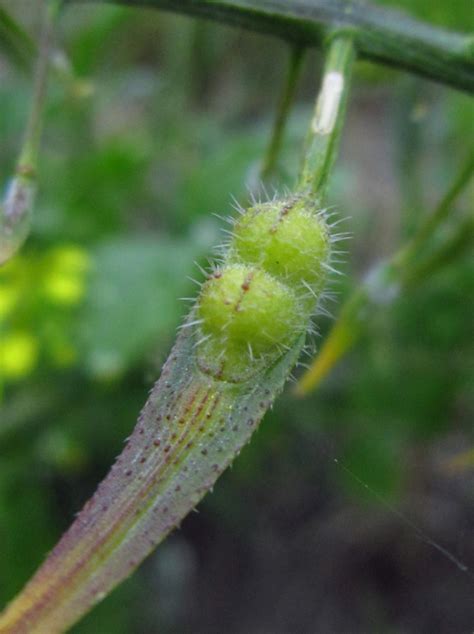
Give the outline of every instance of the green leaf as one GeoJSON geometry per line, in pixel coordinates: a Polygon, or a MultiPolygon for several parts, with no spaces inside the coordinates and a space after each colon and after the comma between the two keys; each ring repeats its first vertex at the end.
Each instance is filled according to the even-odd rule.
{"type": "Polygon", "coordinates": [[[0,50],[17,66],[23,70],[30,70],[35,56],[35,45],[31,38],[5,9],[0,7],[0,50]]]}
{"type": "Polygon", "coordinates": [[[197,247],[184,240],[137,238],[133,239],[121,238],[102,243],[93,255],[94,266],[87,297],[78,328],[79,346],[83,354],[83,361],[90,374],[101,377],[112,377],[120,374],[131,364],[138,362],[146,352],[160,341],[167,341],[185,308],[184,304],[177,301],[184,294],[191,292],[190,283],[185,274],[192,269],[192,263],[198,254],[197,247]]]}

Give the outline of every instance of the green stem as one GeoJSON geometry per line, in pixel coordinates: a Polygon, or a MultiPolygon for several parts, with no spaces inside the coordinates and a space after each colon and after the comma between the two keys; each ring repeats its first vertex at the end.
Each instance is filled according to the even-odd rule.
{"type": "Polygon", "coordinates": [[[428,256],[418,261],[419,254],[427,245],[433,234],[448,214],[450,209],[457,197],[467,185],[473,170],[473,158],[471,154],[454,182],[433,212],[427,218],[414,238],[390,258],[376,265],[366,276],[361,285],[354,290],[342,306],[339,316],[320,351],[308,370],[302,375],[294,390],[298,396],[303,396],[316,389],[322,380],[356,343],[366,328],[371,315],[378,306],[391,304],[399,297],[401,290],[410,290],[427,279],[443,266],[464,254],[473,243],[473,221],[471,216],[458,224],[451,236],[438,247],[428,256]]]}
{"type": "Polygon", "coordinates": [[[455,200],[462,192],[469,183],[474,173],[474,150],[471,151],[455,180],[451,186],[432,213],[428,215],[413,238],[394,256],[393,261],[394,265],[404,267],[415,258],[421,249],[433,235],[446,218],[450,211],[455,200]]]}
{"type": "MultiPolygon", "coordinates": [[[[387,9],[367,2],[323,0],[207,0],[98,0],[100,1],[137,7],[145,6],[204,17],[252,30],[276,35],[299,46],[322,46],[328,34],[335,28],[347,30],[352,33],[360,57],[418,74],[468,92],[474,91],[474,37],[471,33],[464,34],[452,32],[415,19],[399,11],[387,9]]],[[[86,0],[66,0],[70,4],[90,1],[86,0]]]]}
{"type": "Polygon", "coordinates": [[[400,83],[399,95],[395,97],[395,128],[393,137],[395,146],[398,187],[400,194],[400,233],[402,242],[413,236],[419,224],[422,211],[425,207],[423,200],[423,192],[421,180],[422,150],[424,143],[424,133],[426,126],[423,125],[423,115],[418,117],[417,110],[423,110],[423,103],[428,97],[428,87],[433,88],[426,82],[421,82],[416,76],[406,75],[400,83]]]}
{"type": "Polygon", "coordinates": [[[27,33],[5,9],[0,7],[0,47],[15,64],[23,70],[29,71],[32,65],[32,60],[35,58],[36,50],[35,44],[27,33]]]}
{"type": "Polygon", "coordinates": [[[37,163],[42,127],[46,97],[47,80],[54,21],[59,5],[59,0],[43,0],[42,5],[43,11],[42,15],[43,21],[41,39],[35,76],[35,82],[29,119],[26,128],[25,137],[19,156],[14,176],[10,182],[3,199],[0,204],[0,266],[12,258],[25,241],[29,233],[33,211],[34,199],[36,191],[36,177],[37,163]]]}
{"type": "Polygon", "coordinates": [[[355,50],[352,37],[344,33],[336,33],[331,39],[323,73],[321,89],[316,102],[315,110],[308,135],[305,155],[298,188],[302,192],[310,192],[316,194],[320,202],[324,197],[330,174],[337,154],[345,113],[350,81],[355,55],[355,50]]]}
{"type": "Polygon", "coordinates": [[[474,240],[474,220],[471,216],[467,216],[456,228],[456,229],[448,239],[429,256],[406,271],[402,278],[402,286],[408,290],[411,290],[418,285],[430,277],[439,270],[449,264],[454,260],[460,257],[471,248],[474,240]]]}
{"type": "Polygon", "coordinates": [[[34,178],[43,124],[47,87],[48,72],[55,20],[60,4],[59,0],[43,0],[43,23],[37,64],[31,109],[24,140],[17,167],[17,173],[24,176],[30,176],[34,178]]]}
{"type": "Polygon", "coordinates": [[[289,114],[294,100],[295,95],[304,55],[304,49],[300,47],[293,47],[291,53],[289,62],[288,71],[277,109],[276,115],[269,144],[262,162],[261,172],[260,174],[262,181],[268,180],[275,170],[282,143],[284,133],[289,114]]]}

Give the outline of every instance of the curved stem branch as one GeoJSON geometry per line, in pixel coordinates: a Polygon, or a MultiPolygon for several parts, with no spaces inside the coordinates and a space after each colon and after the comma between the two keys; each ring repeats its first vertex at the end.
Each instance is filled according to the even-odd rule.
{"type": "MultiPolygon", "coordinates": [[[[449,31],[412,18],[404,13],[353,0],[94,0],[137,7],[145,6],[193,15],[236,25],[248,29],[276,35],[301,47],[322,46],[326,37],[334,28],[347,30],[352,33],[359,56],[368,59],[417,74],[468,92],[474,92],[474,35],[449,31]]],[[[67,3],[86,2],[91,0],[66,0],[67,3]]]]}
{"type": "Polygon", "coordinates": [[[431,214],[429,214],[413,237],[406,246],[401,249],[394,257],[394,264],[400,267],[404,266],[412,260],[423,246],[431,237],[446,218],[450,211],[455,200],[467,186],[474,175],[474,150],[471,150],[459,173],[449,189],[431,214]]]}
{"type": "Polygon", "coordinates": [[[282,142],[286,124],[294,99],[305,50],[299,47],[294,47],[291,52],[288,70],[283,89],[278,105],[275,119],[269,144],[263,159],[260,174],[261,179],[264,181],[268,180],[275,170],[282,142]]]}
{"type": "Polygon", "coordinates": [[[444,221],[456,199],[468,185],[474,169],[474,156],[469,155],[455,180],[437,207],[426,219],[413,239],[390,258],[374,266],[360,285],[352,293],[343,305],[338,318],[317,356],[299,380],[294,391],[297,396],[304,396],[317,388],[322,380],[356,343],[366,328],[372,313],[378,306],[390,304],[395,301],[403,290],[411,290],[454,259],[463,255],[472,247],[473,237],[473,219],[469,216],[457,224],[449,237],[445,240],[427,256],[420,258],[419,254],[428,244],[433,235],[440,226],[445,227],[444,221]]]}
{"type": "Polygon", "coordinates": [[[35,76],[35,81],[29,118],[26,127],[24,140],[19,155],[14,175],[7,188],[4,198],[0,202],[0,266],[9,260],[15,254],[25,241],[29,233],[33,210],[34,199],[36,191],[36,176],[38,155],[43,124],[51,46],[56,13],[59,6],[58,0],[42,0],[42,16],[43,22],[35,76]]]}
{"type": "Polygon", "coordinates": [[[33,92],[32,105],[26,130],[24,144],[19,158],[18,171],[24,172],[35,169],[43,124],[43,116],[46,98],[48,74],[50,63],[50,56],[56,15],[59,7],[59,1],[43,0],[44,10],[42,31],[38,54],[38,60],[35,75],[35,82],[33,92]]]}

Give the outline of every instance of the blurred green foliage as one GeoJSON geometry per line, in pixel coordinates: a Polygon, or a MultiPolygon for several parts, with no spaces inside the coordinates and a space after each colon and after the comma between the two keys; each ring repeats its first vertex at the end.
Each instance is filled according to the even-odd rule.
{"type": "MultiPolygon", "coordinates": [[[[186,308],[179,298],[197,293],[188,276],[203,278],[192,262],[204,264],[219,240],[220,220],[213,215],[231,213],[231,194],[244,203],[255,181],[285,65],[286,49],[276,40],[149,11],[87,5],[68,9],[63,19],[60,38],[75,71],[64,80],[52,77],[40,171],[40,193],[32,235],[19,256],[0,271],[0,599],[2,604],[20,588],[105,473],[130,430],[169,349],[186,308]]],[[[331,464],[336,455],[371,488],[424,518],[430,507],[429,488],[432,456],[473,445],[472,291],[474,263],[465,256],[392,306],[371,316],[364,341],[309,400],[296,402],[288,395],[281,398],[252,442],[202,505],[201,520],[187,519],[180,537],[159,549],[156,561],[112,595],[74,631],[88,633],[221,631],[233,611],[233,632],[342,632],[335,620],[332,629],[312,629],[310,612],[296,627],[267,625],[264,616],[255,614],[255,628],[235,625],[238,611],[234,596],[223,596],[220,627],[206,620],[204,599],[197,608],[183,582],[176,581],[176,596],[167,598],[166,583],[160,582],[160,562],[173,555],[173,542],[186,570],[182,544],[187,540],[200,557],[214,562],[214,568],[197,563],[202,585],[200,597],[216,595],[205,579],[219,583],[218,553],[251,548],[256,530],[279,526],[285,535],[306,535],[308,521],[321,524],[331,509],[359,508],[366,491],[345,470],[331,464]],[[220,529],[225,537],[210,539],[220,529]]],[[[462,161],[474,114],[472,99],[439,86],[407,78],[404,74],[361,64],[357,73],[340,165],[334,178],[331,199],[354,235],[339,291],[344,296],[376,259],[393,252],[396,246],[441,195],[462,161]]],[[[6,52],[0,59],[0,172],[4,178],[12,171],[27,111],[31,80],[6,52]]],[[[310,52],[280,164],[277,186],[291,185],[298,167],[299,154],[317,83],[318,55],[310,52]]],[[[363,632],[459,631],[473,614],[463,579],[452,587],[466,604],[452,604],[454,629],[408,630],[386,610],[379,589],[374,590],[363,632]]],[[[463,30],[471,17],[472,2],[442,3],[405,1],[397,3],[434,22],[463,30]]],[[[34,24],[25,2],[3,2],[33,34],[34,24]]],[[[452,532],[439,534],[474,559],[458,523],[452,532]]],[[[467,487],[458,504],[473,509],[473,487],[467,487]]],[[[331,324],[323,318],[319,324],[323,335],[331,324]]],[[[450,479],[439,466],[436,478],[450,479]]],[[[458,509],[461,525],[468,521],[458,509]]]]}

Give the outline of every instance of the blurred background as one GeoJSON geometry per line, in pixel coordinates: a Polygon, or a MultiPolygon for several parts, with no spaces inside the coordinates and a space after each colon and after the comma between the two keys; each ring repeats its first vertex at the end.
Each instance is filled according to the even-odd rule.
{"type": "MultiPolygon", "coordinates": [[[[202,278],[193,261],[205,265],[224,225],[214,214],[232,214],[231,194],[244,205],[257,178],[288,62],[288,46],[276,39],[160,12],[89,4],[67,8],[61,21],[57,69],[51,80],[40,168],[40,187],[32,234],[19,256],[0,270],[0,601],[2,605],[20,589],[105,475],[129,433],[170,348],[187,306],[177,298],[197,293],[188,276],[202,278]]],[[[474,549],[473,308],[474,272],[472,250],[453,259],[413,291],[369,315],[362,340],[309,397],[297,401],[287,387],[249,445],[198,508],[135,574],[72,630],[78,634],[433,634],[469,634],[474,630],[474,549]],[[412,522],[471,569],[465,573],[422,538],[412,522]]],[[[394,252],[442,196],[460,168],[474,136],[474,103],[469,96],[394,70],[358,62],[341,152],[329,199],[353,236],[339,288],[342,300],[378,261],[394,252]]],[[[31,74],[0,48],[0,172],[3,186],[14,168],[31,97],[31,74]]],[[[277,190],[293,184],[319,78],[321,53],[308,52],[274,183],[277,190]]],[[[437,3],[427,0],[397,2],[436,24],[465,31],[473,23],[472,2],[437,3]]],[[[39,17],[30,0],[1,0],[0,4],[35,38],[39,17]]],[[[319,325],[323,338],[333,322],[322,316],[319,325]]],[[[467,191],[457,207],[466,210],[473,203],[467,191]]]]}

